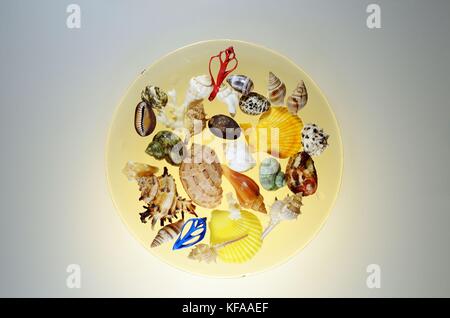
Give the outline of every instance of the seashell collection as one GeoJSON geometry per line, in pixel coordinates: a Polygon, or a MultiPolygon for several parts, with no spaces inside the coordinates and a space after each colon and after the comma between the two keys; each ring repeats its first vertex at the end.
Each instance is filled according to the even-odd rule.
{"type": "MultiPolygon", "coordinates": [[[[265,84],[252,81],[251,74],[229,74],[239,66],[236,51],[231,47],[210,58],[209,75],[196,75],[187,80],[187,89],[182,103],[178,105],[175,90],[166,91],[152,84],[144,87],[134,113],[134,129],[140,138],[149,138],[147,147],[141,150],[149,155],[150,163],[128,161],[122,171],[128,180],[137,184],[145,210],[137,215],[142,223],[150,222],[152,231],[159,224],[159,228],[150,245],[152,249],[168,248],[168,242],[174,241],[172,251],[195,261],[209,263],[242,263],[251,261],[264,247],[263,240],[270,239],[269,233],[285,230],[281,222],[297,220],[302,206],[318,190],[318,180],[316,167],[312,157],[319,157],[329,146],[329,135],[315,123],[304,125],[299,113],[308,103],[308,93],[305,83],[299,78],[297,83],[283,82],[281,74],[267,70],[268,80],[265,84]],[[215,58],[221,63],[216,77],[212,73],[211,62],[215,58]],[[162,159],[170,165],[162,167],[162,175],[157,175],[162,159]],[[278,201],[279,195],[276,191],[293,193],[278,201]],[[246,117],[256,121],[255,127],[241,119],[246,117]],[[203,143],[206,139],[216,141],[216,146],[203,143]],[[258,85],[263,85],[264,93],[258,92],[258,85]],[[287,97],[287,87],[294,88],[287,97]],[[227,65],[232,61],[236,62],[230,69],[227,65]],[[270,201],[266,198],[272,194],[270,201]]],[[[287,233],[285,237],[290,238],[293,233],[287,233]]]]}

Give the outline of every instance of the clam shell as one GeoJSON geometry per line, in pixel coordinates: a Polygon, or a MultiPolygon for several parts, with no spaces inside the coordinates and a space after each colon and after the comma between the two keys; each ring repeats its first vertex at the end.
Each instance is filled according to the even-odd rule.
{"type": "Polygon", "coordinates": [[[318,185],[318,179],[316,170],[314,164],[314,162],[310,156],[307,152],[299,152],[294,156],[290,158],[286,167],[286,180],[288,188],[295,194],[300,193],[304,196],[312,195],[316,192],[318,185]]]}
{"type": "Polygon", "coordinates": [[[248,77],[244,75],[231,75],[226,78],[229,85],[234,89],[240,93],[244,95],[246,95],[251,92],[254,86],[253,81],[248,77]]]}
{"type": "Polygon", "coordinates": [[[256,124],[256,129],[245,129],[245,137],[252,151],[263,151],[268,153],[275,157],[282,158],[287,158],[296,154],[301,148],[301,133],[303,126],[302,120],[297,116],[290,114],[286,107],[273,107],[261,116],[257,125],[256,124]]]}
{"type": "Polygon", "coordinates": [[[308,95],[306,87],[303,81],[300,81],[297,86],[295,90],[293,91],[292,95],[289,96],[287,100],[287,107],[290,113],[294,114],[294,115],[306,105],[308,99],[308,95]]]}
{"type": "Polygon", "coordinates": [[[184,220],[182,219],[174,223],[169,224],[160,229],[151,244],[152,249],[153,248],[159,246],[164,243],[168,242],[174,239],[179,235],[184,224],[184,220]]]}
{"type": "Polygon", "coordinates": [[[151,85],[149,86],[148,86],[142,91],[141,96],[142,100],[152,107],[159,110],[166,106],[166,105],[168,101],[168,97],[166,93],[161,89],[158,87],[151,85]]]}
{"type": "Polygon", "coordinates": [[[241,110],[245,113],[249,115],[258,115],[267,111],[268,111],[271,105],[268,99],[261,95],[255,92],[250,92],[249,94],[241,96],[239,103],[241,110]]]}
{"type": "Polygon", "coordinates": [[[136,132],[142,137],[148,136],[155,130],[156,124],[156,117],[154,112],[151,106],[149,106],[146,102],[142,101],[136,106],[135,113],[135,118],[134,123],[136,132]]]}
{"type": "Polygon", "coordinates": [[[262,243],[261,238],[262,230],[262,226],[258,218],[250,212],[241,209],[241,218],[233,221],[230,217],[230,212],[217,210],[211,212],[211,218],[209,223],[210,235],[210,245],[215,246],[219,245],[222,243],[237,240],[236,242],[227,245],[221,248],[217,249],[217,253],[220,260],[229,263],[243,263],[253,258],[261,247],[262,243]]]}
{"type": "Polygon", "coordinates": [[[223,115],[219,114],[219,115],[212,116],[208,122],[208,126],[211,132],[216,136],[220,138],[233,140],[238,138],[241,134],[241,130],[239,125],[233,118],[223,115]]]}
{"type": "Polygon", "coordinates": [[[219,205],[221,202],[223,190],[221,185],[222,181],[222,169],[215,153],[212,149],[206,146],[196,144],[192,144],[189,154],[183,161],[179,169],[179,173],[182,184],[186,192],[193,202],[205,208],[213,208],[219,205]]]}
{"type": "Polygon", "coordinates": [[[286,93],[286,87],[284,83],[275,75],[271,72],[269,72],[268,89],[268,94],[270,102],[275,105],[280,105],[284,104],[284,100],[286,93]]]}

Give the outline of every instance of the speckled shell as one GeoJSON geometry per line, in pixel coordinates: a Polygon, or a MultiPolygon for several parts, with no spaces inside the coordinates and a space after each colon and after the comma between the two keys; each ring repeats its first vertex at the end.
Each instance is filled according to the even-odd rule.
{"type": "Polygon", "coordinates": [[[328,141],[329,135],[325,133],[322,129],[315,124],[306,124],[302,131],[302,144],[305,151],[312,156],[319,156],[328,146],[328,141]]]}
{"type": "Polygon", "coordinates": [[[240,109],[245,113],[249,115],[258,115],[268,111],[271,105],[268,99],[261,95],[255,92],[251,92],[247,95],[245,95],[241,96],[239,103],[240,109]]]}
{"type": "Polygon", "coordinates": [[[142,100],[148,104],[150,106],[156,109],[160,109],[166,106],[166,105],[168,101],[168,97],[166,93],[161,89],[158,87],[151,85],[149,86],[148,86],[142,91],[141,96],[142,100]]]}
{"type": "Polygon", "coordinates": [[[179,169],[179,173],[182,184],[186,192],[193,202],[205,208],[213,208],[217,206],[221,203],[223,190],[221,185],[222,181],[222,169],[218,159],[214,151],[210,148],[206,146],[196,144],[192,144],[189,154],[183,161],[179,169]]]}
{"type": "Polygon", "coordinates": [[[153,248],[159,246],[164,243],[168,242],[176,238],[179,234],[180,233],[184,223],[183,219],[180,220],[174,223],[169,224],[160,229],[151,244],[152,249],[153,248]]]}
{"type": "Polygon", "coordinates": [[[226,79],[230,86],[241,94],[246,95],[251,92],[254,86],[253,81],[248,77],[244,75],[230,75],[226,79]]]}
{"type": "Polygon", "coordinates": [[[290,158],[286,167],[286,179],[288,188],[295,194],[300,193],[304,196],[308,196],[313,194],[316,192],[318,185],[318,179],[316,170],[314,164],[314,162],[310,156],[307,152],[299,152],[294,156],[290,158]]]}
{"type": "Polygon", "coordinates": [[[306,87],[303,81],[300,81],[296,88],[293,92],[292,95],[289,96],[287,100],[287,107],[290,113],[294,114],[294,115],[306,105],[308,99],[308,95],[306,87]]]}
{"type": "Polygon", "coordinates": [[[135,118],[134,123],[136,132],[142,137],[150,135],[154,130],[156,126],[156,117],[154,112],[151,106],[149,106],[146,102],[142,101],[136,106],[135,113],[135,118]]]}
{"type": "Polygon", "coordinates": [[[268,89],[268,94],[270,102],[275,105],[282,105],[284,104],[284,100],[286,93],[286,87],[284,83],[275,75],[271,72],[269,72],[268,89]]]}

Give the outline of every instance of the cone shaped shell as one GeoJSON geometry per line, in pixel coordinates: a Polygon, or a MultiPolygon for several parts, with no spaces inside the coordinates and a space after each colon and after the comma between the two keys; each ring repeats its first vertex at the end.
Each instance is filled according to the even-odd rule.
{"type": "Polygon", "coordinates": [[[271,72],[269,72],[268,89],[268,96],[271,103],[275,105],[280,105],[284,104],[284,100],[286,93],[286,87],[284,83],[275,75],[271,72]]]}
{"type": "Polygon", "coordinates": [[[210,242],[212,246],[233,240],[235,240],[246,235],[247,236],[233,243],[218,249],[217,251],[219,259],[228,263],[242,263],[247,261],[254,257],[261,247],[262,241],[261,242],[262,226],[258,218],[250,212],[241,209],[241,218],[237,220],[233,220],[229,217],[231,212],[215,210],[211,214],[211,219],[209,224],[210,230],[210,242]]]}
{"type": "Polygon", "coordinates": [[[261,116],[255,129],[245,129],[246,134],[245,136],[252,151],[264,151],[276,157],[284,159],[292,156],[299,152],[302,148],[301,139],[301,132],[303,128],[303,121],[297,116],[290,114],[286,107],[273,107],[261,116]]]}
{"type": "Polygon", "coordinates": [[[151,245],[152,248],[156,247],[162,244],[170,241],[174,239],[178,236],[181,231],[182,227],[184,223],[184,220],[179,220],[178,222],[169,224],[165,226],[161,229],[158,232],[151,245]]]}

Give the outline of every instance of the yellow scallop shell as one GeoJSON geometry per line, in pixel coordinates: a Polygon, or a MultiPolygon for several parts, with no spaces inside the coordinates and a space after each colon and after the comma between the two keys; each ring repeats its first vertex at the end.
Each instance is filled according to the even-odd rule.
{"type": "Polygon", "coordinates": [[[226,211],[215,210],[211,212],[211,218],[209,223],[210,233],[210,240],[211,246],[217,246],[223,243],[238,239],[239,238],[245,236],[245,237],[233,243],[217,249],[217,253],[220,260],[229,263],[242,263],[247,261],[254,257],[261,247],[262,243],[261,237],[262,231],[262,226],[258,218],[250,212],[241,209],[241,218],[234,220],[230,218],[230,212],[226,211]]]}
{"type": "Polygon", "coordinates": [[[301,151],[302,146],[301,141],[301,132],[303,128],[303,122],[299,117],[290,113],[286,107],[271,107],[268,111],[262,114],[256,127],[256,129],[248,129],[250,125],[243,123],[240,128],[243,128],[245,137],[252,151],[257,152],[261,151],[266,152],[276,157],[284,159],[292,156],[301,151]]]}

